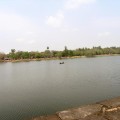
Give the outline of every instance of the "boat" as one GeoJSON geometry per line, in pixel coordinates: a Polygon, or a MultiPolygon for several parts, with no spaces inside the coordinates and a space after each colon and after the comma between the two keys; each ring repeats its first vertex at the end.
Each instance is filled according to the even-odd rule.
{"type": "Polygon", "coordinates": [[[64,64],[64,62],[60,62],[60,64],[64,64]]]}

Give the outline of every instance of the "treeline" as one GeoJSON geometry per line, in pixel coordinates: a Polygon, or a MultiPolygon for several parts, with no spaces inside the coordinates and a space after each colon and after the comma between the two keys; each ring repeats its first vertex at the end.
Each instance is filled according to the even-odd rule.
{"type": "Polygon", "coordinates": [[[10,53],[8,54],[0,53],[0,60],[12,60],[27,59],[32,59],[47,58],[51,58],[55,57],[56,58],[69,57],[80,56],[93,57],[97,55],[105,55],[120,54],[120,47],[113,47],[101,48],[101,46],[90,48],[80,48],[75,50],[71,50],[67,49],[66,45],[63,51],[61,51],[49,50],[49,47],[47,47],[47,48],[44,52],[40,52],[36,51],[38,52],[32,51],[31,52],[25,51],[16,51],[15,49],[11,49],[10,53]]]}

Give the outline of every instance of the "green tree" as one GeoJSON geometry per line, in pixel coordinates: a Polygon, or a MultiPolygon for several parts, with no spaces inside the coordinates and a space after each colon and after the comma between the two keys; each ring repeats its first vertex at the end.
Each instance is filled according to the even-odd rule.
{"type": "Polygon", "coordinates": [[[22,58],[25,59],[29,59],[30,55],[29,56],[29,52],[25,51],[27,52],[22,52],[22,58]]]}
{"type": "Polygon", "coordinates": [[[65,57],[69,56],[68,55],[68,50],[66,45],[65,48],[63,52],[62,51],[62,56],[65,57]]]}
{"type": "Polygon", "coordinates": [[[9,57],[12,59],[17,59],[15,52],[16,50],[15,49],[11,49],[11,51],[9,57]]]}
{"type": "Polygon", "coordinates": [[[11,49],[11,53],[15,53],[16,50],[15,49],[11,49]]]}
{"type": "Polygon", "coordinates": [[[41,58],[41,54],[38,52],[35,53],[35,58],[41,58]]]}
{"type": "Polygon", "coordinates": [[[50,58],[51,57],[51,53],[50,50],[45,50],[44,55],[46,58],[50,58]]]}

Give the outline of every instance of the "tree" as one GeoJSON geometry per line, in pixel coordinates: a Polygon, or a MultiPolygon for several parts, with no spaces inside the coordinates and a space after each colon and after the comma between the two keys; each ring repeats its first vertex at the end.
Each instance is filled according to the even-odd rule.
{"type": "Polygon", "coordinates": [[[68,55],[68,50],[66,45],[65,48],[63,52],[62,51],[62,56],[65,57],[69,56],[68,55]]]}
{"type": "Polygon", "coordinates": [[[6,55],[4,53],[0,52],[0,60],[4,60],[4,59],[6,55]]]}
{"type": "Polygon", "coordinates": [[[88,50],[85,52],[85,56],[88,57],[94,57],[95,54],[93,50],[88,50]]]}
{"type": "Polygon", "coordinates": [[[65,47],[65,51],[67,51],[68,50],[66,45],[65,47]]]}
{"type": "Polygon", "coordinates": [[[11,53],[15,53],[16,50],[15,49],[11,49],[11,53]]]}
{"type": "Polygon", "coordinates": [[[9,56],[11,59],[17,59],[16,56],[15,52],[16,50],[15,49],[11,49],[11,52],[9,56]]]}
{"type": "Polygon", "coordinates": [[[49,50],[49,46],[47,46],[47,49],[43,52],[34,51],[30,52],[24,51],[17,51],[17,53],[15,49],[11,49],[10,53],[9,54],[5,54],[1,52],[0,53],[0,59],[1,61],[5,59],[9,59],[10,58],[14,60],[21,59],[27,59],[42,58],[46,58],[57,57],[59,58],[64,57],[81,56],[94,57],[96,55],[111,54],[120,54],[120,47],[110,47],[102,48],[101,46],[90,48],[84,47],[86,48],[79,48],[75,50],[68,50],[67,46],[65,46],[63,51],[51,51],[49,50]]]}
{"type": "Polygon", "coordinates": [[[22,58],[25,59],[29,59],[30,55],[29,56],[29,52],[23,52],[22,54],[22,58]]]}
{"type": "Polygon", "coordinates": [[[44,57],[50,58],[51,57],[51,53],[50,50],[45,50],[44,55],[46,56],[44,57]]]}
{"type": "Polygon", "coordinates": [[[30,59],[32,59],[36,58],[36,52],[32,51],[28,53],[30,54],[29,55],[30,59]]]}
{"type": "Polygon", "coordinates": [[[44,58],[45,57],[49,58],[52,57],[52,54],[49,49],[49,46],[47,46],[47,50],[45,50],[44,54],[44,58]]]}
{"type": "Polygon", "coordinates": [[[15,53],[16,55],[16,59],[22,59],[22,53],[24,52],[21,51],[19,51],[15,53]]]}
{"type": "Polygon", "coordinates": [[[49,46],[47,46],[47,50],[49,50],[49,46]]]}
{"type": "Polygon", "coordinates": [[[60,60],[62,56],[62,52],[60,51],[59,52],[58,51],[56,55],[60,60]]]}
{"type": "Polygon", "coordinates": [[[41,58],[41,54],[38,52],[35,53],[35,58],[41,58]]]}

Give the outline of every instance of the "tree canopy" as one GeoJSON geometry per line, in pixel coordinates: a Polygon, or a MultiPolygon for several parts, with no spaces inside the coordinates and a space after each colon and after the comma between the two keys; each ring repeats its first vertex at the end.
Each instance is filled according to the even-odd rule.
{"type": "Polygon", "coordinates": [[[63,51],[49,50],[49,47],[47,47],[47,48],[44,52],[34,51],[29,52],[27,51],[17,51],[14,49],[10,49],[12,50],[8,53],[10,54],[7,54],[0,52],[0,60],[4,60],[6,58],[13,59],[11,60],[26,59],[33,59],[46,58],[50,58],[54,57],[58,58],[65,57],[80,56],[93,57],[97,55],[105,55],[116,54],[120,54],[120,47],[110,47],[102,48],[101,46],[90,48],[79,48],[75,50],[69,50],[67,47],[66,45],[63,51]]]}

